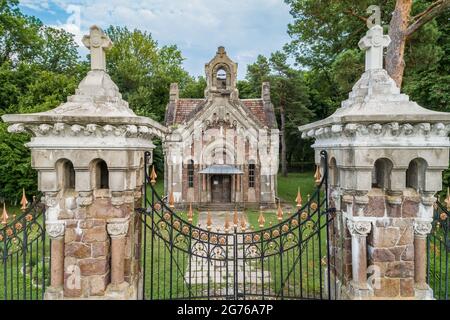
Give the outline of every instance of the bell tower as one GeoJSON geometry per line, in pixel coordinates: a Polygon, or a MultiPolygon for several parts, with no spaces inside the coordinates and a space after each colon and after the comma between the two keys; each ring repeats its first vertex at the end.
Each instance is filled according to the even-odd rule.
{"type": "Polygon", "coordinates": [[[237,79],[237,64],[228,57],[224,47],[220,46],[217,51],[216,56],[209,62],[205,66],[205,70],[207,86],[205,90],[205,97],[208,99],[217,96],[228,96],[232,99],[238,99],[239,95],[236,87],[237,79]]]}

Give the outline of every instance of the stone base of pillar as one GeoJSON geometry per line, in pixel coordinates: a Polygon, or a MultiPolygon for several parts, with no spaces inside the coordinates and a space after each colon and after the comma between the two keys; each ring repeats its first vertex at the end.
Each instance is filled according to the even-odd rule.
{"type": "Polygon", "coordinates": [[[418,300],[434,300],[433,293],[433,291],[427,284],[427,288],[415,288],[415,299],[418,300]]]}
{"type": "Polygon", "coordinates": [[[136,288],[125,281],[120,284],[116,285],[112,284],[109,284],[106,290],[105,294],[105,298],[109,299],[118,300],[135,300],[137,299],[137,295],[136,288]]]}
{"type": "Polygon", "coordinates": [[[60,300],[64,299],[64,294],[63,287],[53,287],[49,286],[51,287],[47,287],[45,292],[44,295],[44,300],[60,300]]]}
{"type": "Polygon", "coordinates": [[[137,299],[139,300],[143,300],[144,298],[143,293],[143,273],[141,272],[139,272],[137,283],[137,299]]]}
{"type": "Polygon", "coordinates": [[[346,295],[348,299],[355,300],[366,300],[371,299],[374,295],[374,293],[372,289],[368,287],[364,288],[362,288],[356,284],[352,281],[351,281],[347,289],[346,295]]]}

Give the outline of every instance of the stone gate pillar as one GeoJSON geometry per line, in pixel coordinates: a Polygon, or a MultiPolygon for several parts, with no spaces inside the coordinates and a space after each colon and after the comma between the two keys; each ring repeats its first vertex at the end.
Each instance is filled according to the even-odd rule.
{"type": "Polygon", "coordinates": [[[137,297],[137,289],[140,275],[139,252],[140,222],[133,209],[141,203],[141,189],[144,179],[144,152],[153,150],[152,137],[163,137],[166,128],[147,118],[136,116],[123,99],[117,87],[105,70],[105,51],[112,46],[110,39],[100,28],[93,26],[82,41],[91,51],[91,69],[79,85],[74,95],[69,97],[66,102],[54,109],[43,113],[8,115],[1,117],[4,121],[10,123],[9,132],[30,132],[33,137],[27,145],[31,150],[32,165],[38,172],[38,189],[43,192],[47,209],[46,228],[51,240],[51,254],[52,260],[50,286],[44,296],[48,299],[132,299],[137,297]]]}
{"type": "Polygon", "coordinates": [[[331,272],[339,287],[339,297],[354,299],[424,299],[432,297],[432,291],[426,281],[426,238],[431,229],[431,223],[433,214],[434,194],[441,189],[441,172],[448,167],[450,142],[448,136],[450,125],[450,114],[428,110],[409,100],[408,96],[402,93],[383,68],[380,56],[390,41],[380,25],[371,25],[366,35],[359,43],[360,48],[366,52],[366,70],[354,86],[348,98],[334,114],[323,120],[300,127],[303,138],[315,138],[316,164],[320,164],[320,150],[327,150],[330,185],[330,204],[338,210],[334,223],[334,238],[331,243],[331,272]]]}

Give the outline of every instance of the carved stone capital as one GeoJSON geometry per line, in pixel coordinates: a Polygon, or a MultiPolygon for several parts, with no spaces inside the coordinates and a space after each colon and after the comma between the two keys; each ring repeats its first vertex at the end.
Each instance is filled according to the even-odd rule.
{"type": "Polygon", "coordinates": [[[124,203],[130,204],[134,203],[134,191],[132,190],[128,190],[124,192],[124,203]]]}
{"type": "Polygon", "coordinates": [[[112,219],[108,221],[107,222],[107,231],[111,238],[119,238],[123,237],[127,234],[129,225],[129,219],[127,218],[120,218],[116,219],[112,219]]]}
{"type": "Polygon", "coordinates": [[[352,236],[358,235],[361,236],[367,236],[371,230],[372,226],[371,222],[369,221],[361,221],[348,219],[347,222],[347,226],[352,236]]]}
{"type": "Polygon", "coordinates": [[[52,240],[54,240],[59,239],[63,237],[65,233],[65,225],[64,221],[56,220],[58,221],[46,221],[46,230],[52,240]]]}
{"type": "Polygon", "coordinates": [[[120,191],[112,191],[111,194],[111,204],[116,207],[118,207],[124,204],[125,202],[124,192],[120,191]]]}
{"type": "Polygon", "coordinates": [[[423,205],[426,206],[433,206],[436,201],[436,198],[433,196],[424,196],[426,195],[422,196],[421,200],[423,205]]]}
{"type": "Polygon", "coordinates": [[[415,220],[413,226],[415,235],[418,236],[426,237],[431,231],[432,229],[432,225],[430,220],[415,220]]]}
{"type": "Polygon", "coordinates": [[[54,207],[56,206],[58,201],[57,198],[58,192],[45,192],[44,197],[45,201],[45,205],[48,207],[54,207]]]}
{"type": "Polygon", "coordinates": [[[77,202],[80,207],[85,207],[91,205],[93,201],[93,192],[91,191],[80,191],[78,196],[77,198],[77,202]]]}

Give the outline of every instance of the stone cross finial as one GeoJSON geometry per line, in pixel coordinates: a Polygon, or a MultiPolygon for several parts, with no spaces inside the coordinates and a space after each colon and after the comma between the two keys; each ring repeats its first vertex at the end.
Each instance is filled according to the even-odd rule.
{"type": "Polygon", "coordinates": [[[358,45],[360,49],[366,51],[365,60],[365,70],[382,69],[383,67],[383,49],[388,46],[391,41],[389,35],[383,35],[383,28],[379,25],[375,25],[370,28],[364,37],[359,41],[358,45]]]}
{"type": "Polygon", "coordinates": [[[91,26],[89,35],[85,35],[82,39],[83,44],[90,50],[91,58],[91,70],[106,70],[106,58],[105,51],[112,47],[112,42],[108,36],[104,33],[102,29],[97,26],[91,26]]]}

